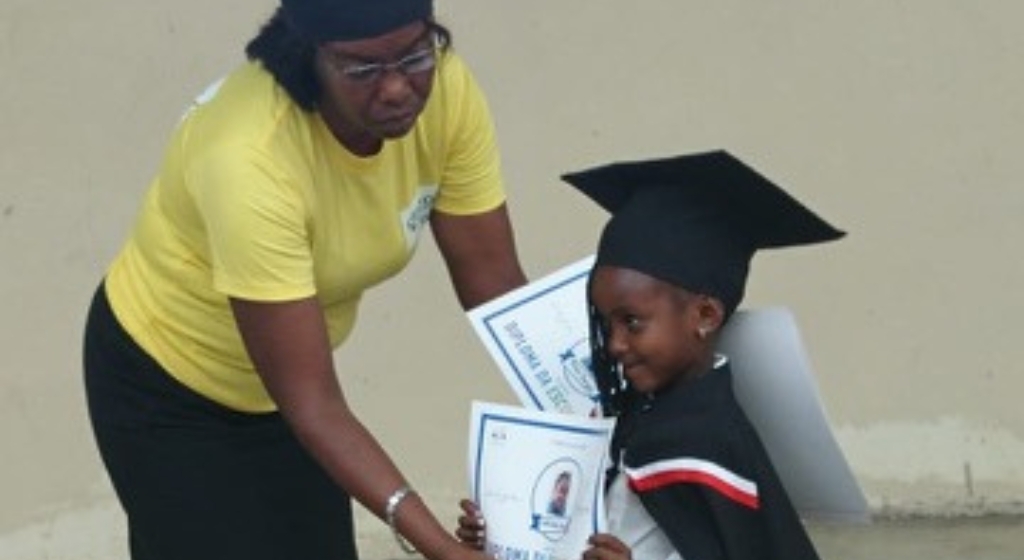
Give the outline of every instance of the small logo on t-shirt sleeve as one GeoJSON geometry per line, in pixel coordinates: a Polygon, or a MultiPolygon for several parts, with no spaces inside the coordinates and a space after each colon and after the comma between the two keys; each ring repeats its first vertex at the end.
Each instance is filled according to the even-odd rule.
{"type": "Polygon", "coordinates": [[[181,121],[188,117],[194,110],[212,100],[219,91],[225,80],[225,77],[221,77],[209,85],[197,96],[193,100],[180,117],[181,121]]]}

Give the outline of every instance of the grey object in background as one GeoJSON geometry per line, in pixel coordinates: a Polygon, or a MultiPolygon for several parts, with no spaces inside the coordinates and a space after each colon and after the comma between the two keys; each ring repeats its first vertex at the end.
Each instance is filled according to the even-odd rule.
{"type": "Polygon", "coordinates": [[[803,518],[814,521],[868,523],[870,515],[865,497],[832,432],[819,395],[813,372],[794,317],[790,311],[781,307],[738,310],[728,322],[719,342],[719,351],[728,357],[732,366],[735,393],[741,405],[757,430],[794,505],[803,518]]]}

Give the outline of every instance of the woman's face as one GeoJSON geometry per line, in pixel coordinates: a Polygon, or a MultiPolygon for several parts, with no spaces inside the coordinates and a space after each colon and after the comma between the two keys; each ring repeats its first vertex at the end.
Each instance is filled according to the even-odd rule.
{"type": "Polygon", "coordinates": [[[591,299],[606,329],[608,353],[621,365],[623,373],[637,392],[646,393],[656,392],[668,386],[678,379],[698,375],[707,370],[713,356],[713,349],[708,338],[697,333],[708,324],[707,306],[713,305],[709,297],[689,293],[675,286],[635,270],[608,266],[597,266],[591,280],[591,299]]]}
{"type": "Polygon", "coordinates": [[[364,156],[376,152],[383,140],[401,137],[411,131],[431,92],[437,55],[434,34],[425,22],[415,22],[378,37],[354,41],[327,42],[318,47],[316,57],[316,71],[322,86],[322,96],[318,104],[319,111],[336,137],[353,152],[364,156]]]}

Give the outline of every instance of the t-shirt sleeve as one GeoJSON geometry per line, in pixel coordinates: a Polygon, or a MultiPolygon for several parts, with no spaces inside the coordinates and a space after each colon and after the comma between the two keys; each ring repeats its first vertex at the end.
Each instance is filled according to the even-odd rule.
{"type": "Polygon", "coordinates": [[[472,214],[491,210],[506,200],[494,124],[486,98],[471,72],[457,55],[447,54],[442,61],[443,69],[439,76],[446,91],[446,123],[447,151],[441,177],[441,188],[434,208],[447,213],[456,214],[472,214]]]}
{"type": "Polygon", "coordinates": [[[214,289],[228,296],[261,301],[283,301],[311,296],[316,292],[305,207],[294,180],[277,168],[267,156],[250,147],[224,146],[214,150],[191,167],[188,180],[197,208],[207,231],[214,289]]]}

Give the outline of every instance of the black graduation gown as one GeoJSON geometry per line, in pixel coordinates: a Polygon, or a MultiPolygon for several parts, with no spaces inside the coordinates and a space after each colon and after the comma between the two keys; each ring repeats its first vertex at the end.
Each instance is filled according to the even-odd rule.
{"type": "Polygon", "coordinates": [[[633,397],[616,429],[615,448],[622,451],[624,474],[643,505],[685,560],[818,560],[818,555],[784,489],[754,428],[735,399],[729,365],[723,365],[693,381],[679,384],[654,397],[633,397]]]}

